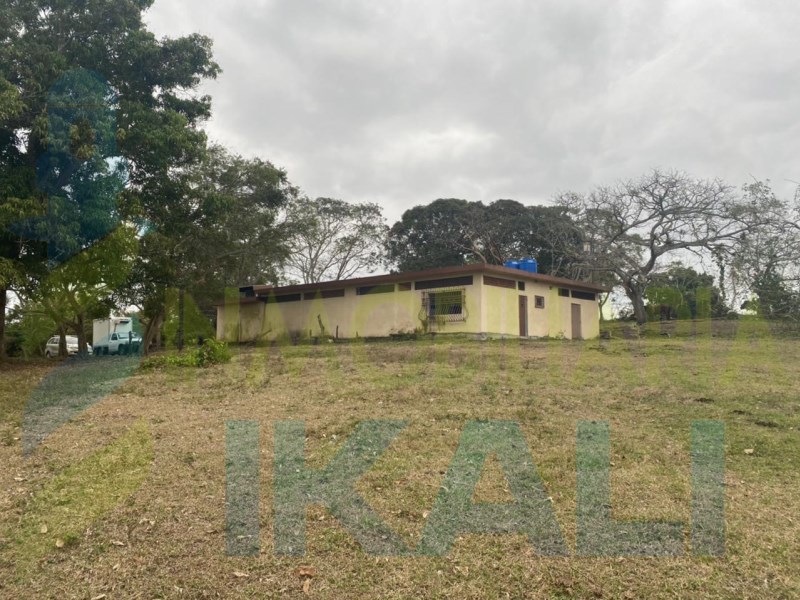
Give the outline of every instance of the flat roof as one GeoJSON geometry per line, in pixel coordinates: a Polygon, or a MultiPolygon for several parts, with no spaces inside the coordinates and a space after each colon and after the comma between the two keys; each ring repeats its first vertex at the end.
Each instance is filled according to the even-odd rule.
{"type": "MultiPolygon", "coordinates": [[[[349,287],[356,287],[442,278],[453,276],[472,274],[485,274],[519,280],[533,281],[555,286],[600,293],[609,291],[604,287],[596,284],[517,269],[483,263],[476,263],[464,265],[409,272],[402,272],[349,279],[328,281],[316,283],[281,286],[263,285],[241,286],[240,290],[252,290],[256,297],[263,297],[320,290],[339,289],[349,287]]],[[[241,300],[257,301],[257,298],[246,299],[241,300]]]]}

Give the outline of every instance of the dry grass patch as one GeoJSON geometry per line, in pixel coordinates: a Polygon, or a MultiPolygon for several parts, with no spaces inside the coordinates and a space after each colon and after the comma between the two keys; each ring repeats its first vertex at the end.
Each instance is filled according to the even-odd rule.
{"type": "MultiPolygon", "coordinates": [[[[795,559],[799,526],[800,408],[800,342],[747,336],[730,338],[668,338],[577,343],[500,341],[486,343],[452,340],[238,349],[232,363],[203,370],[171,369],[134,375],[112,394],[65,423],[25,460],[18,440],[24,397],[44,374],[41,365],[0,370],[0,427],[16,433],[0,450],[5,472],[1,474],[0,595],[11,597],[131,597],[154,598],[315,596],[320,597],[564,598],[715,597],[786,598],[797,597],[800,571],[795,559]],[[462,535],[446,557],[376,557],[368,555],[323,507],[310,507],[307,520],[307,553],[302,559],[275,556],[272,537],[274,422],[281,420],[305,421],[307,466],[324,468],[359,423],[369,419],[403,420],[409,423],[357,484],[358,491],[411,548],[419,541],[467,420],[508,420],[518,422],[571,553],[575,547],[575,434],[578,420],[608,420],[611,428],[611,501],[613,518],[688,522],[690,514],[690,430],[693,419],[718,419],[726,424],[727,552],[719,558],[540,557],[524,537],[511,535],[462,535]],[[225,557],[225,422],[236,418],[260,422],[261,496],[261,554],[256,557],[225,557]],[[136,490],[127,495],[100,494],[114,501],[99,512],[77,498],[75,535],[62,549],[40,543],[36,530],[54,489],[70,489],[68,482],[101,472],[91,462],[103,449],[127,446],[135,464],[146,463],[146,478],[128,479],[136,490]],[[304,564],[315,568],[309,583],[295,571],[304,564]],[[21,545],[37,570],[20,565],[21,545]],[[152,455],[142,443],[142,431],[150,432],[152,455]]],[[[482,502],[508,502],[508,485],[497,462],[488,461],[473,499],[482,502]]]]}

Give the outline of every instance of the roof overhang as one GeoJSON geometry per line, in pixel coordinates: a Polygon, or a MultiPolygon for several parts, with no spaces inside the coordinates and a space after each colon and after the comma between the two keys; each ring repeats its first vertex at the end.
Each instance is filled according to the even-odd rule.
{"type": "MultiPolygon", "coordinates": [[[[502,266],[479,263],[471,264],[409,272],[403,272],[349,279],[283,286],[257,285],[242,286],[239,291],[252,293],[252,296],[239,298],[242,304],[257,302],[269,296],[305,292],[356,287],[434,279],[470,274],[486,274],[518,280],[537,282],[554,286],[606,294],[610,289],[592,283],[525,271],[502,266]]],[[[218,306],[225,305],[221,302],[218,306]]]]}

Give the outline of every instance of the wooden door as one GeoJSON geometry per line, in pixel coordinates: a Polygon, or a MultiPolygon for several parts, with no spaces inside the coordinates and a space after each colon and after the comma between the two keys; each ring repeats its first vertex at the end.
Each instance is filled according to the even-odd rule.
{"type": "Polygon", "coordinates": [[[519,295],[519,335],[522,337],[528,337],[528,311],[527,296],[519,295]]]}
{"type": "Polygon", "coordinates": [[[583,339],[582,334],[581,307],[579,304],[573,303],[571,306],[571,310],[572,332],[571,339],[583,339]]]}

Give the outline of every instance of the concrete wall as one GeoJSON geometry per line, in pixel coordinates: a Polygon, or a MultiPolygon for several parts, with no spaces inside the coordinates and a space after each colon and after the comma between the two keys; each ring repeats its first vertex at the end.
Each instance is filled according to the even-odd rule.
{"type": "MultiPolygon", "coordinates": [[[[355,287],[345,288],[345,296],[336,298],[325,298],[317,297],[290,302],[274,303],[275,302],[222,306],[218,307],[217,336],[228,341],[243,341],[272,340],[297,334],[302,337],[328,335],[344,338],[367,337],[385,337],[395,333],[413,332],[424,327],[421,317],[423,290],[401,291],[396,283],[394,292],[362,295],[357,295],[355,287]],[[242,324],[237,328],[229,324],[237,322],[237,313],[242,324]]],[[[481,317],[480,275],[475,275],[473,285],[461,286],[465,291],[466,317],[464,321],[450,322],[431,326],[431,330],[446,333],[479,333],[481,317]]]]}
{"type": "Polygon", "coordinates": [[[599,336],[599,305],[597,301],[586,300],[559,296],[558,288],[544,283],[525,281],[525,290],[506,288],[483,284],[482,297],[483,305],[486,309],[482,316],[482,331],[489,334],[519,336],[519,296],[527,296],[528,336],[533,337],[563,337],[569,339],[573,338],[571,315],[571,304],[578,304],[581,308],[582,331],[578,337],[585,339],[591,339],[599,336]],[[536,308],[535,297],[540,296],[544,298],[544,308],[536,308]]]}
{"type": "MultiPolygon", "coordinates": [[[[400,291],[399,285],[395,283],[395,291],[388,293],[357,295],[355,286],[346,288],[344,297],[322,299],[318,296],[293,302],[232,304],[218,307],[217,337],[229,341],[272,340],[297,335],[302,337],[328,335],[342,338],[381,337],[423,329],[421,317],[423,290],[400,291]]],[[[528,311],[528,335],[532,337],[572,337],[571,304],[581,305],[582,329],[580,338],[589,339],[599,336],[599,302],[558,296],[558,288],[544,283],[525,281],[525,291],[484,284],[483,274],[474,274],[473,285],[463,286],[466,300],[466,320],[430,326],[430,330],[445,333],[466,333],[519,336],[519,295],[527,296],[528,311]],[[545,308],[536,308],[535,296],[542,296],[545,300],[545,308]]]]}

